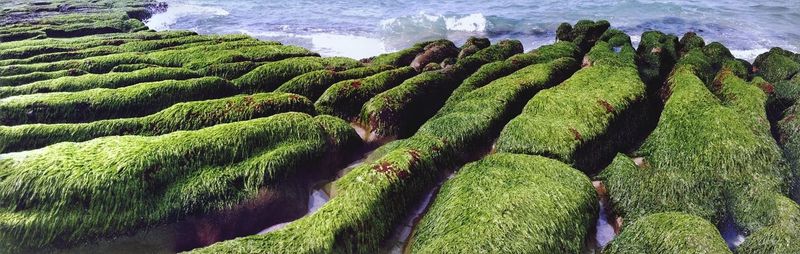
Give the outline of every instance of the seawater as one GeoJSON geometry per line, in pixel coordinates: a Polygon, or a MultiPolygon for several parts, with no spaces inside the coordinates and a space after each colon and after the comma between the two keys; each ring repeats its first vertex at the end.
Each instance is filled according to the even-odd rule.
{"type": "Polygon", "coordinates": [[[157,14],[146,23],[154,30],[186,29],[205,34],[220,34],[243,33],[263,39],[303,46],[327,56],[343,56],[362,58],[400,49],[422,40],[445,38],[461,43],[470,36],[485,36],[494,41],[507,38],[521,40],[527,50],[553,42],[555,29],[561,21],[573,23],[581,19],[606,19],[616,28],[627,32],[636,44],[641,33],[648,30],[657,30],[678,35],[691,31],[702,35],[707,42],[718,41],[726,45],[735,56],[749,60],[772,47],[781,47],[794,51],[800,50],[800,0],[750,1],[719,0],[711,1],[682,0],[662,1],[630,0],[606,1],[556,0],[524,1],[520,0],[476,1],[344,1],[340,0],[320,1],[296,0],[230,0],[222,1],[200,0],[167,0],[169,7],[165,13],[157,14]]]}

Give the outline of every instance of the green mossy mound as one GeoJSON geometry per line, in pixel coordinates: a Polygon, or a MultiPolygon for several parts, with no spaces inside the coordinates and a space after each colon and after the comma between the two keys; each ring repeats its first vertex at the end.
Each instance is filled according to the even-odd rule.
{"type": "Polygon", "coordinates": [[[14,125],[36,123],[66,123],[87,122],[105,119],[143,116],[157,112],[179,102],[219,98],[234,95],[240,91],[232,84],[222,79],[213,77],[200,78],[176,81],[172,80],[145,83],[114,89],[100,88],[76,92],[65,92],[23,95],[0,99],[0,124],[7,125],[14,125]]]}
{"type": "Polygon", "coordinates": [[[386,65],[371,65],[373,66],[361,67],[342,71],[328,70],[323,70],[313,71],[296,77],[284,83],[274,91],[281,92],[293,93],[305,96],[312,100],[317,100],[329,87],[338,82],[345,80],[360,79],[393,69],[393,67],[386,65]]]}
{"type": "Polygon", "coordinates": [[[19,95],[55,92],[73,92],[98,88],[119,88],[146,82],[152,82],[166,80],[182,80],[201,77],[197,73],[181,68],[159,67],[155,67],[129,72],[101,74],[89,74],[78,76],[63,77],[12,87],[0,87],[0,98],[2,98],[19,95]]]}
{"type": "Polygon", "coordinates": [[[353,169],[334,183],[334,197],[314,213],[295,221],[276,231],[261,235],[254,235],[217,243],[208,247],[193,250],[192,253],[251,253],[256,252],[279,253],[377,253],[380,244],[402,218],[408,208],[412,206],[436,180],[437,174],[435,159],[441,158],[442,141],[432,137],[419,135],[408,139],[393,142],[382,147],[382,156],[373,162],[366,163],[353,169]]]}
{"type": "Polygon", "coordinates": [[[764,53],[756,57],[753,65],[757,70],[755,74],[761,76],[769,82],[777,82],[790,79],[800,71],[800,55],[780,48],[773,48],[768,52],[764,53]]]}
{"type": "Polygon", "coordinates": [[[733,218],[737,227],[747,235],[775,223],[778,216],[775,195],[787,195],[791,172],[770,133],[765,111],[766,94],[757,86],[758,80],[749,83],[737,77],[730,70],[723,70],[713,83],[717,84],[713,94],[696,75],[692,63],[698,62],[696,58],[681,59],[668,82],[669,95],[657,127],[635,154],[644,158],[642,164],[637,166],[632,160],[623,155],[618,155],[600,177],[605,183],[615,211],[625,218],[626,223],[634,222],[647,215],[662,212],[681,212],[700,217],[720,226],[726,216],[733,218]]]}
{"type": "Polygon", "coordinates": [[[800,206],[793,200],[783,196],[775,195],[775,200],[778,211],[778,214],[775,223],[760,230],[747,237],[745,241],[737,248],[737,253],[746,254],[756,253],[760,254],[773,253],[800,253],[800,231],[796,230],[800,227],[800,206]]]}
{"type": "MultiPolygon", "coordinates": [[[[26,74],[34,72],[48,72],[75,69],[93,73],[107,73],[119,65],[145,64],[169,67],[182,67],[195,70],[200,70],[214,74],[209,68],[219,68],[219,65],[240,62],[259,62],[274,61],[288,58],[306,56],[316,56],[317,54],[300,47],[294,46],[276,45],[270,42],[262,42],[238,35],[219,36],[217,44],[209,45],[199,45],[182,48],[178,47],[146,53],[138,52],[127,52],[96,56],[79,59],[58,60],[49,62],[0,66],[0,76],[8,76],[26,74]]],[[[246,68],[239,64],[238,68],[246,68]]]]}
{"type": "Polygon", "coordinates": [[[507,39],[460,60],[454,66],[437,71],[428,71],[407,80],[401,84],[377,95],[364,104],[358,120],[372,131],[383,136],[407,136],[415,131],[424,121],[435,113],[443,105],[444,101],[454,88],[472,73],[479,69],[483,64],[505,59],[522,51],[522,44],[518,41],[507,39]]]}
{"type": "Polygon", "coordinates": [[[578,46],[583,52],[587,52],[594,45],[610,26],[609,22],[604,20],[596,21],[584,20],[580,20],[573,26],[568,23],[561,23],[556,32],[557,38],[560,41],[567,41],[572,42],[578,46]]]}
{"type": "Polygon", "coordinates": [[[232,81],[245,92],[265,92],[272,91],[285,82],[293,78],[309,72],[321,70],[341,71],[362,66],[360,62],[349,58],[339,57],[322,58],[320,57],[299,57],[268,63],[260,66],[232,81]]]}
{"type": "Polygon", "coordinates": [[[370,64],[375,65],[389,65],[397,67],[402,67],[409,66],[416,56],[424,52],[426,47],[429,45],[437,43],[444,43],[451,42],[447,40],[435,40],[431,41],[428,41],[417,43],[410,47],[406,49],[395,52],[383,54],[374,57],[370,59],[368,59],[370,64]]]}
{"type": "Polygon", "coordinates": [[[650,87],[660,87],[662,82],[666,79],[675,64],[679,58],[679,51],[680,46],[678,38],[673,35],[669,35],[656,31],[648,31],[643,33],[637,50],[637,65],[639,69],[639,74],[643,82],[650,87]]]}
{"type": "Polygon", "coordinates": [[[442,186],[435,200],[424,217],[417,226],[410,247],[413,253],[580,253],[597,217],[597,195],[589,178],[580,172],[558,161],[538,156],[498,153],[486,157],[480,161],[468,164],[460,170],[457,175],[442,186]]]}
{"type": "Polygon", "coordinates": [[[528,53],[515,55],[503,61],[498,61],[484,65],[472,74],[459,85],[451,94],[440,111],[441,112],[447,111],[450,106],[460,101],[463,96],[476,89],[486,85],[496,79],[510,74],[520,69],[533,64],[548,62],[563,57],[568,57],[577,59],[580,53],[577,47],[573,44],[569,42],[558,42],[554,44],[542,46],[539,48],[528,53]]]}
{"type": "Polygon", "coordinates": [[[68,70],[55,71],[47,72],[35,72],[24,74],[8,76],[0,77],[0,89],[4,89],[9,86],[17,86],[26,84],[38,81],[60,78],[60,77],[77,76],[88,74],[85,71],[77,69],[70,69],[68,70]]]}
{"type": "Polygon", "coordinates": [[[463,106],[444,116],[429,121],[412,137],[391,142],[378,148],[372,155],[373,159],[355,168],[334,183],[333,198],[315,213],[288,224],[285,228],[262,235],[255,235],[218,243],[195,251],[199,253],[216,253],[220,252],[241,253],[259,252],[282,253],[376,253],[380,248],[380,243],[386,239],[397,224],[435,182],[446,168],[452,168],[464,162],[464,151],[485,150],[487,143],[481,141],[492,138],[492,128],[500,128],[511,116],[510,109],[519,107],[539,89],[557,83],[577,67],[577,62],[569,59],[561,59],[547,64],[534,65],[516,77],[492,83],[468,94],[462,102],[463,106]],[[463,126],[454,126],[451,121],[457,117],[463,126]],[[460,131],[454,131],[452,127],[461,127],[460,131]],[[462,123],[475,123],[466,126],[462,123]]]}
{"type": "Polygon", "coordinates": [[[330,114],[348,120],[355,120],[361,110],[362,106],[371,98],[380,93],[397,86],[419,73],[412,67],[403,67],[386,71],[361,79],[345,80],[332,85],[321,95],[315,103],[315,107],[318,112],[322,114],[330,114]]]}
{"type": "Polygon", "coordinates": [[[687,32],[681,37],[679,50],[681,57],[685,54],[694,49],[702,49],[706,45],[704,39],[693,32],[687,32]]]}
{"type": "Polygon", "coordinates": [[[477,52],[491,45],[489,38],[469,37],[465,42],[460,49],[457,59],[461,59],[477,52]]]}
{"type": "Polygon", "coordinates": [[[603,253],[612,254],[665,253],[663,254],[678,253],[731,253],[726,244],[713,224],[699,217],[682,213],[669,212],[667,213],[658,213],[644,217],[630,225],[605,248],[603,253]]]}
{"type": "Polygon", "coordinates": [[[25,24],[18,24],[6,26],[0,28],[0,42],[4,42],[31,39],[54,38],[62,38],[111,33],[123,33],[147,30],[147,28],[141,21],[131,18],[124,12],[112,11],[107,13],[94,13],[72,14],[53,16],[44,18],[25,24]]]}
{"type": "Polygon", "coordinates": [[[433,117],[420,127],[418,134],[423,133],[438,137],[448,141],[448,149],[454,151],[473,151],[478,147],[464,146],[466,144],[490,144],[503,127],[496,124],[505,123],[520,111],[525,101],[544,89],[557,85],[570,76],[578,69],[577,60],[566,57],[545,63],[532,65],[519,70],[507,76],[498,79],[465,95],[451,107],[433,117]]]}
{"type": "Polygon", "coordinates": [[[33,151],[0,155],[1,174],[0,187],[0,245],[7,249],[39,248],[53,244],[68,245],[98,237],[106,238],[157,225],[174,222],[189,215],[209,213],[224,210],[257,197],[261,191],[267,191],[294,176],[326,174],[323,166],[334,165],[341,152],[354,148],[361,141],[354,131],[343,121],[330,117],[313,117],[300,113],[286,113],[270,117],[235,123],[223,124],[195,131],[183,131],[155,137],[121,136],[101,138],[81,143],[62,143],[33,151]]]}
{"type": "Polygon", "coordinates": [[[154,114],[138,118],[130,118],[103,120],[87,123],[65,124],[41,124],[21,125],[9,127],[0,126],[0,153],[13,152],[34,149],[65,141],[76,142],[84,141],[99,137],[119,135],[139,135],[148,136],[161,135],[180,130],[194,130],[219,124],[253,119],[290,111],[314,114],[313,105],[307,98],[293,94],[285,93],[261,93],[252,95],[243,95],[219,99],[179,103],[154,114]]]}
{"type": "Polygon", "coordinates": [[[584,68],[558,86],[541,92],[528,102],[521,115],[512,120],[503,130],[496,144],[496,150],[503,152],[548,156],[573,165],[582,170],[593,171],[596,161],[615,151],[624,145],[634,141],[635,135],[631,134],[635,128],[628,123],[619,125],[614,122],[628,122],[624,120],[635,111],[641,110],[646,94],[646,87],[640,79],[634,61],[634,50],[628,43],[618,54],[604,41],[600,41],[585,57],[591,61],[590,66],[584,68]],[[613,132],[627,132],[629,135],[607,137],[613,132]],[[597,143],[602,143],[599,148],[584,149],[597,143]]]}

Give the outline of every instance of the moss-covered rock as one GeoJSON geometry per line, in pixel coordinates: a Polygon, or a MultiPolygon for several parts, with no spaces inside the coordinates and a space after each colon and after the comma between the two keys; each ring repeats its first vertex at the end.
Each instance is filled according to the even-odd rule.
{"type": "MultiPolygon", "coordinates": [[[[343,121],[330,117],[313,117],[300,113],[285,113],[266,118],[215,126],[195,131],[183,131],[155,137],[121,136],[101,138],[81,143],[62,143],[30,152],[5,154],[0,156],[3,177],[0,181],[0,197],[2,208],[0,215],[0,245],[11,250],[69,245],[96,238],[106,238],[178,220],[194,214],[203,214],[224,210],[266,194],[280,191],[279,186],[294,176],[324,175],[332,173],[324,170],[314,170],[326,165],[338,165],[335,160],[347,149],[354,149],[360,140],[354,131],[343,121]]],[[[294,196],[308,195],[304,191],[294,196]]]]}
{"type": "Polygon", "coordinates": [[[756,58],[753,64],[755,69],[757,70],[755,74],[763,77],[770,82],[776,82],[792,78],[796,73],[800,72],[800,55],[791,52],[780,48],[772,48],[769,52],[763,53],[756,58]]]}
{"type": "Polygon", "coordinates": [[[448,58],[452,58],[456,57],[459,53],[459,49],[455,46],[453,42],[446,40],[440,40],[427,45],[423,48],[425,50],[416,56],[412,61],[409,66],[410,66],[418,70],[427,69],[430,64],[437,66],[444,60],[448,58]]]}
{"type": "Polygon", "coordinates": [[[231,83],[219,78],[206,77],[201,78],[176,81],[172,80],[145,83],[114,89],[100,88],[76,92],[65,92],[24,95],[0,99],[0,123],[7,125],[13,125],[33,123],[67,123],[86,122],[114,118],[143,116],[157,112],[179,102],[219,98],[236,94],[240,91],[231,83]]]}
{"type": "Polygon", "coordinates": [[[658,213],[644,217],[630,225],[605,248],[603,253],[613,254],[658,253],[731,253],[714,225],[700,217],[682,213],[670,212],[666,213],[658,213]]]}
{"type": "Polygon", "coordinates": [[[556,32],[557,38],[560,41],[567,41],[575,43],[583,52],[587,52],[604,33],[610,26],[609,22],[604,20],[596,21],[584,20],[580,20],[573,26],[568,23],[562,23],[558,28],[556,32]]]}
{"type": "Polygon", "coordinates": [[[637,49],[637,64],[642,81],[650,87],[660,87],[663,82],[668,76],[679,57],[679,49],[680,45],[677,37],[673,35],[669,35],[656,31],[647,31],[642,34],[640,43],[637,49]]]}
{"type": "Polygon", "coordinates": [[[499,61],[487,64],[481,67],[467,78],[453,91],[440,112],[447,111],[450,106],[458,102],[466,94],[476,89],[486,85],[499,78],[510,74],[522,68],[532,64],[548,62],[563,57],[578,58],[580,53],[577,47],[573,44],[569,42],[558,42],[554,44],[541,46],[537,49],[525,54],[517,54],[503,61],[499,61]]]}
{"type": "Polygon", "coordinates": [[[537,156],[500,153],[488,156],[480,161],[468,164],[442,186],[434,202],[418,225],[411,241],[411,253],[580,253],[597,216],[597,195],[588,177],[567,165],[555,160],[537,156]],[[499,218],[486,220],[500,214],[499,218]]]}
{"type": "Polygon", "coordinates": [[[381,72],[393,69],[393,67],[388,65],[371,65],[371,66],[355,68],[343,71],[327,70],[323,70],[313,71],[296,77],[284,83],[274,91],[281,92],[293,93],[305,96],[312,100],[316,100],[330,87],[336,83],[344,80],[359,79],[374,75],[381,72]]]}
{"type": "Polygon", "coordinates": [[[460,49],[457,58],[461,59],[477,52],[485,48],[490,46],[491,44],[488,38],[470,37],[465,42],[460,49]]]}
{"type": "Polygon", "coordinates": [[[463,106],[445,116],[430,121],[410,138],[394,141],[378,148],[372,155],[375,159],[355,168],[334,183],[333,198],[315,213],[289,224],[283,229],[262,235],[256,235],[219,243],[206,248],[194,250],[199,253],[233,252],[238,253],[260,252],[281,253],[376,253],[380,247],[380,243],[388,237],[395,225],[427,190],[433,186],[443,169],[457,166],[464,161],[464,151],[484,150],[487,143],[482,141],[492,137],[492,128],[498,128],[510,118],[511,108],[520,106],[539,89],[555,83],[577,67],[577,61],[562,58],[551,63],[531,66],[529,70],[513,79],[492,83],[474,91],[462,101],[463,106]],[[459,119],[458,126],[451,124],[454,119],[459,119]],[[460,131],[449,131],[455,127],[460,127],[460,131]]]}
{"type": "Polygon", "coordinates": [[[731,216],[739,229],[747,234],[776,223],[777,211],[774,195],[787,195],[791,172],[770,134],[765,109],[766,96],[762,89],[735,76],[730,71],[724,70],[718,75],[715,82],[721,85],[712,93],[694,73],[695,69],[682,59],[670,77],[668,85],[670,93],[657,127],[635,154],[643,158],[643,163],[637,166],[632,160],[620,154],[601,175],[605,183],[615,210],[625,218],[626,223],[635,221],[647,215],[662,212],[682,212],[708,220],[715,224],[720,224],[726,216],[731,216]]]}
{"type": "Polygon", "coordinates": [[[365,104],[360,114],[360,121],[372,131],[384,136],[407,136],[411,133],[438,110],[455,87],[484,64],[507,58],[522,51],[521,42],[508,40],[497,43],[461,60],[449,68],[438,71],[425,72],[410,79],[397,86],[377,95],[365,104]]]}
{"type": "Polygon", "coordinates": [[[291,58],[262,65],[232,81],[244,91],[251,92],[264,92],[271,91],[279,87],[283,83],[303,74],[314,71],[323,70],[341,71],[361,66],[361,63],[353,59],[340,57],[323,58],[317,57],[300,57],[296,58],[291,58]]]}
{"type": "Polygon", "coordinates": [[[375,57],[369,59],[370,64],[381,65],[389,65],[399,67],[409,66],[416,56],[424,52],[427,46],[436,43],[453,43],[447,40],[435,40],[433,41],[428,41],[417,43],[410,47],[396,52],[382,54],[375,57]]]}
{"type": "Polygon", "coordinates": [[[76,69],[71,69],[67,70],[56,71],[46,72],[35,72],[24,74],[0,77],[0,87],[4,87],[1,89],[13,89],[6,87],[13,86],[17,86],[44,80],[54,79],[62,77],[74,76],[78,76],[86,74],[86,72],[82,70],[76,69]]]}
{"type": "Polygon", "coordinates": [[[330,114],[348,120],[355,120],[361,110],[362,106],[371,98],[380,93],[399,85],[408,79],[418,74],[416,70],[412,67],[403,67],[386,71],[361,79],[346,80],[334,84],[323,93],[315,103],[315,107],[318,112],[322,114],[330,114]]]}
{"type": "Polygon", "coordinates": [[[685,54],[694,49],[701,49],[705,46],[705,42],[703,38],[693,32],[687,32],[681,37],[679,50],[681,55],[685,54]]]}
{"type": "Polygon", "coordinates": [[[0,87],[0,98],[18,95],[55,92],[72,92],[98,88],[118,88],[133,85],[140,83],[167,80],[182,80],[201,77],[197,73],[181,68],[159,67],[154,67],[131,72],[100,74],[89,74],[78,76],[70,76],[47,80],[40,81],[23,85],[11,87],[0,87]]]}
{"type": "Polygon", "coordinates": [[[496,144],[496,150],[503,152],[548,156],[576,166],[579,169],[589,172],[594,172],[601,161],[611,156],[619,149],[636,142],[637,137],[635,124],[641,121],[629,120],[640,115],[632,112],[640,112],[646,96],[646,87],[639,77],[636,67],[633,61],[634,49],[628,44],[618,53],[614,52],[608,43],[600,40],[587,56],[593,61],[593,65],[584,68],[556,87],[540,92],[529,101],[521,114],[505,126],[496,144]],[[614,135],[622,132],[626,135],[614,135]]]}
{"type": "Polygon", "coordinates": [[[34,149],[65,141],[76,142],[84,141],[99,137],[119,135],[139,135],[148,136],[161,135],[180,130],[194,130],[223,123],[242,121],[290,111],[314,114],[313,106],[307,98],[293,94],[285,93],[260,93],[252,95],[243,95],[219,99],[178,103],[154,114],[142,117],[103,120],[86,123],[62,124],[37,124],[10,126],[0,126],[0,153],[13,152],[34,149]]]}

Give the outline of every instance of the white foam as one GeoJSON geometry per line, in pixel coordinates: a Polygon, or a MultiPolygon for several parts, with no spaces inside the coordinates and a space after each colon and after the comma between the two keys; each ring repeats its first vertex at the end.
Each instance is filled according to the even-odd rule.
{"type": "Polygon", "coordinates": [[[313,46],[313,50],[318,52],[324,56],[344,56],[357,59],[365,58],[381,54],[387,52],[384,42],[379,39],[360,36],[325,33],[315,34],[307,36],[311,39],[313,46]]]}
{"type": "Polygon", "coordinates": [[[454,31],[477,32],[485,32],[487,28],[488,21],[484,15],[480,13],[472,14],[460,18],[452,17],[446,17],[444,18],[446,25],[447,30],[454,31]]]}
{"type": "Polygon", "coordinates": [[[753,49],[733,49],[729,51],[735,56],[733,57],[744,59],[752,63],[754,60],[758,55],[763,53],[769,51],[769,48],[757,48],[753,49]]]}
{"type": "Polygon", "coordinates": [[[148,27],[154,30],[159,31],[167,30],[178,21],[179,18],[190,16],[225,16],[229,15],[229,12],[221,8],[215,7],[196,5],[181,3],[172,3],[170,2],[166,11],[164,12],[155,14],[149,19],[145,23],[148,27]]]}
{"type": "Polygon", "coordinates": [[[263,31],[253,32],[248,30],[240,29],[239,32],[256,37],[270,37],[297,38],[306,39],[311,42],[311,50],[319,53],[323,56],[342,56],[357,59],[365,58],[389,52],[383,41],[377,38],[373,38],[361,36],[329,33],[301,34],[294,34],[281,31],[263,31]]]}

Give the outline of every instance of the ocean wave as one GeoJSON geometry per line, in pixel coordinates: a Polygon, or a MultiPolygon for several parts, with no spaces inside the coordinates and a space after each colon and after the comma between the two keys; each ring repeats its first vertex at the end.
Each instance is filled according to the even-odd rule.
{"type": "Polygon", "coordinates": [[[182,3],[172,3],[170,2],[168,7],[165,12],[155,14],[149,19],[145,23],[148,27],[157,31],[168,30],[173,25],[177,23],[180,18],[192,16],[225,16],[229,15],[229,12],[221,8],[215,7],[197,5],[182,3]]]}
{"type": "Polygon", "coordinates": [[[426,29],[438,32],[454,31],[471,32],[486,32],[491,29],[492,23],[487,17],[480,13],[476,13],[465,15],[456,15],[450,16],[429,14],[424,12],[414,15],[385,19],[380,22],[381,28],[386,31],[411,31],[415,30],[426,29]]]}

